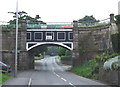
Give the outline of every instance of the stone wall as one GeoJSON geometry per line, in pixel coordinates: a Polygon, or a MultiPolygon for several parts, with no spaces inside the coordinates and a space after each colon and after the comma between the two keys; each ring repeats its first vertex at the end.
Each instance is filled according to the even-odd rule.
{"type": "Polygon", "coordinates": [[[0,61],[2,61],[2,27],[0,25],[0,61]]]}
{"type": "Polygon", "coordinates": [[[119,77],[120,73],[119,71],[117,71],[113,70],[115,71],[108,70],[110,71],[105,71],[103,68],[104,62],[106,61],[101,61],[99,65],[99,79],[104,82],[108,83],[112,85],[118,85],[118,83],[120,87],[120,80],[119,82],[120,76],[119,77]]]}
{"type": "Polygon", "coordinates": [[[95,56],[104,52],[105,49],[108,49],[109,38],[108,36],[109,26],[105,26],[103,27],[96,28],[82,29],[84,28],[80,29],[79,30],[79,44],[78,42],[79,46],[78,45],[79,52],[80,64],[81,66],[84,62],[94,58],[94,56],[95,56]]]}
{"type": "MultiPolygon", "coordinates": [[[[26,49],[26,27],[24,22],[19,30],[18,37],[18,52],[19,50],[18,55],[18,70],[22,70],[33,69],[34,67],[34,58],[33,54],[29,51],[29,53],[26,49]]],[[[2,29],[2,61],[7,64],[10,65],[11,65],[12,69],[13,71],[15,67],[15,38],[16,40],[15,36],[16,37],[15,33],[15,29],[2,29]]]]}
{"type": "Polygon", "coordinates": [[[14,52],[15,52],[14,48],[15,50],[15,30],[11,29],[12,30],[2,29],[2,61],[7,64],[12,66],[13,71],[14,69],[15,56],[14,52]]]}

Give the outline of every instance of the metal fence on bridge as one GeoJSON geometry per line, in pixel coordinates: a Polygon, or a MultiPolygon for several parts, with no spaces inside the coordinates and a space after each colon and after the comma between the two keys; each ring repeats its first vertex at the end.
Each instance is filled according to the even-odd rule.
{"type": "MultiPolygon", "coordinates": [[[[43,23],[37,22],[28,22],[26,23],[27,25],[27,29],[72,29],[73,27],[73,22],[47,22],[43,23]]],[[[105,19],[101,20],[100,20],[97,22],[92,23],[92,22],[88,24],[84,23],[85,22],[81,23],[78,22],[78,27],[82,28],[87,27],[97,27],[106,26],[110,24],[110,18],[105,19]]],[[[0,21],[0,26],[4,27],[8,29],[15,29],[16,25],[15,24],[11,24],[8,22],[4,21],[0,21]]],[[[19,23],[18,27],[20,28],[21,27],[21,23],[19,23]]]]}

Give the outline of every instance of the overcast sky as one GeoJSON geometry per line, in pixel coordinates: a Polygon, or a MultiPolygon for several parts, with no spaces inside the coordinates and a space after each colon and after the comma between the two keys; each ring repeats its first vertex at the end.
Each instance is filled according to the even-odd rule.
{"type": "MultiPolygon", "coordinates": [[[[92,15],[97,19],[101,20],[104,19],[109,18],[110,13],[118,14],[118,1],[120,1],[120,0],[19,0],[17,1],[19,1],[19,11],[26,11],[30,16],[35,17],[36,14],[40,15],[42,21],[43,20],[45,22],[72,22],[74,20],[78,20],[80,18],[84,17],[86,15],[92,15]]],[[[13,14],[8,14],[8,12],[15,12],[16,10],[16,2],[17,0],[5,0],[1,0],[0,3],[0,21],[10,21],[8,20],[12,19],[13,14]]]]}

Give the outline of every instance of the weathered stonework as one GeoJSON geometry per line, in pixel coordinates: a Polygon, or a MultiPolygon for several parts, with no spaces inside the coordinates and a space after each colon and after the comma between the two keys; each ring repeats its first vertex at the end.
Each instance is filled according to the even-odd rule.
{"type": "Polygon", "coordinates": [[[72,26],[74,26],[73,31],[73,45],[72,58],[72,63],[73,67],[79,65],[80,63],[79,53],[78,46],[78,40],[79,36],[78,38],[79,34],[78,29],[78,22],[77,21],[73,21],[74,25],[72,26]]]}
{"type": "Polygon", "coordinates": [[[27,30],[26,23],[23,22],[20,30],[20,48],[19,61],[18,60],[19,64],[19,68],[17,69],[21,70],[32,69],[34,68],[34,62],[30,62],[33,60],[34,60],[34,54],[26,50],[26,41],[27,43],[26,35],[27,33],[26,32],[27,30]]]}

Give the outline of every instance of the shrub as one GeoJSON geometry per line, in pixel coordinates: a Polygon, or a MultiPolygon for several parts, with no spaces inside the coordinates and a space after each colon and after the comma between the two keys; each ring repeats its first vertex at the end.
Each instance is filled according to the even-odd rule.
{"type": "Polygon", "coordinates": [[[0,86],[2,84],[12,77],[12,76],[7,75],[2,73],[0,73],[0,77],[1,75],[0,79],[1,79],[3,80],[1,81],[0,82],[0,86]],[[1,77],[2,77],[3,78],[1,78],[1,77]]]}
{"type": "Polygon", "coordinates": [[[71,58],[71,56],[61,56],[61,60],[70,60],[71,58]]]}
{"type": "Polygon", "coordinates": [[[114,52],[120,53],[120,45],[119,47],[120,41],[120,33],[116,33],[116,34],[111,35],[112,45],[114,52]]]}
{"type": "Polygon", "coordinates": [[[66,56],[70,56],[71,54],[72,53],[68,50],[66,50],[65,55],[66,56]]]}
{"type": "Polygon", "coordinates": [[[96,60],[100,61],[99,60],[101,61],[104,60],[107,60],[119,55],[118,53],[106,54],[104,53],[102,54],[98,56],[97,56],[96,60]]]}
{"type": "Polygon", "coordinates": [[[59,47],[58,50],[58,55],[61,56],[65,56],[66,49],[61,47],[59,47]]]}
{"type": "Polygon", "coordinates": [[[93,78],[98,79],[97,75],[95,73],[98,73],[98,69],[99,71],[98,67],[98,63],[95,59],[91,59],[93,60],[90,60],[86,62],[81,66],[77,66],[72,68],[72,72],[76,73],[76,74],[84,77],[91,78],[94,76],[92,75],[96,75],[96,76],[93,78]]]}

